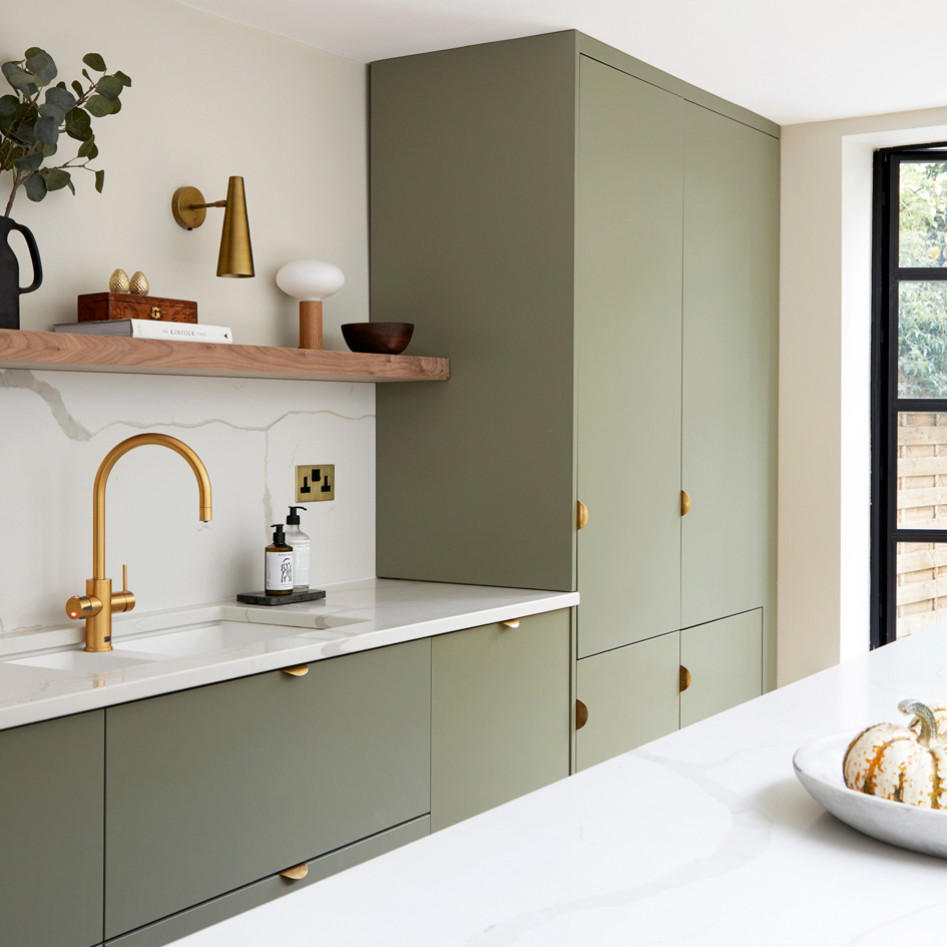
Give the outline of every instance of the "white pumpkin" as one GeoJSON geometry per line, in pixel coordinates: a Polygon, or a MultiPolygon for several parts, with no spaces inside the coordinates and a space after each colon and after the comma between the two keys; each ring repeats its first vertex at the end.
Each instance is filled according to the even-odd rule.
{"type": "Polygon", "coordinates": [[[938,734],[938,723],[947,724],[947,718],[937,719],[931,708],[916,700],[902,700],[898,706],[903,713],[914,715],[907,728],[884,722],[867,728],[850,743],[843,760],[843,774],[846,786],[852,789],[914,806],[937,809],[947,809],[947,742],[938,734]]]}

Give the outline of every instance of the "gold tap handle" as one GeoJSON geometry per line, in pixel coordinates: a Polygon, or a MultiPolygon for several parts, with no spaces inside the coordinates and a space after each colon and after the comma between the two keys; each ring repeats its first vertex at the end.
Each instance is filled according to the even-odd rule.
{"type": "Polygon", "coordinates": [[[122,564],[122,589],[118,592],[112,594],[111,599],[111,612],[126,612],[134,609],[136,602],[135,595],[128,589],[127,570],[127,564],[122,564]]]}

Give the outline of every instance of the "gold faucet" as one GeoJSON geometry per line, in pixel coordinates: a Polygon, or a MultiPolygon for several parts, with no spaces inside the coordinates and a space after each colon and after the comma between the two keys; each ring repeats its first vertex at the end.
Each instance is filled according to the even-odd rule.
{"type": "Polygon", "coordinates": [[[105,577],[105,490],[108,477],[117,460],[132,449],[145,445],[165,446],[181,455],[190,466],[197,479],[200,497],[199,519],[204,522],[212,520],[211,487],[207,471],[197,454],[183,442],[173,437],[157,433],[147,433],[130,437],[114,447],[101,462],[95,478],[93,491],[93,576],[86,581],[86,595],[70,597],[66,604],[66,614],[73,619],[86,619],[85,650],[91,652],[107,652],[112,650],[111,637],[111,616],[113,612],[123,612],[133,610],[136,596],[127,589],[127,567],[123,565],[123,586],[122,591],[112,594],[110,579],[105,577]]]}

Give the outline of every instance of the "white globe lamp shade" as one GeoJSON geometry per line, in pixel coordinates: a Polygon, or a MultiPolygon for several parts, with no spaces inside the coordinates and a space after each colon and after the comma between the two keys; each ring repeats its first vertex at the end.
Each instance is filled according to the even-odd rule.
{"type": "Polygon", "coordinates": [[[322,261],[296,261],[284,265],[276,275],[277,286],[286,294],[299,300],[299,320],[300,348],[321,350],[323,346],[323,331],[322,300],[338,291],[344,284],[345,278],[341,269],[333,264],[322,261]]]}
{"type": "Polygon", "coordinates": [[[285,265],[277,272],[276,279],[278,287],[286,294],[297,299],[307,301],[321,301],[337,292],[345,284],[345,276],[340,268],[331,263],[320,261],[295,261],[285,265]]]}

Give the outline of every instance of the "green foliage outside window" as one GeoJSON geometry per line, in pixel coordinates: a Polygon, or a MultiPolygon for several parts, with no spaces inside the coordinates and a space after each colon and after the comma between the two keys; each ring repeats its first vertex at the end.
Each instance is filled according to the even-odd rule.
{"type": "MultiPolygon", "coordinates": [[[[899,288],[898,350],[899,354],[899,398],[932,398],[947,397],[947,283],[932,281],[901,281],[899,288]]],[[[903,162],[901,166],[899,226],[899,265],[903,267],[947,267],[947,162],[903,162]]]]}

